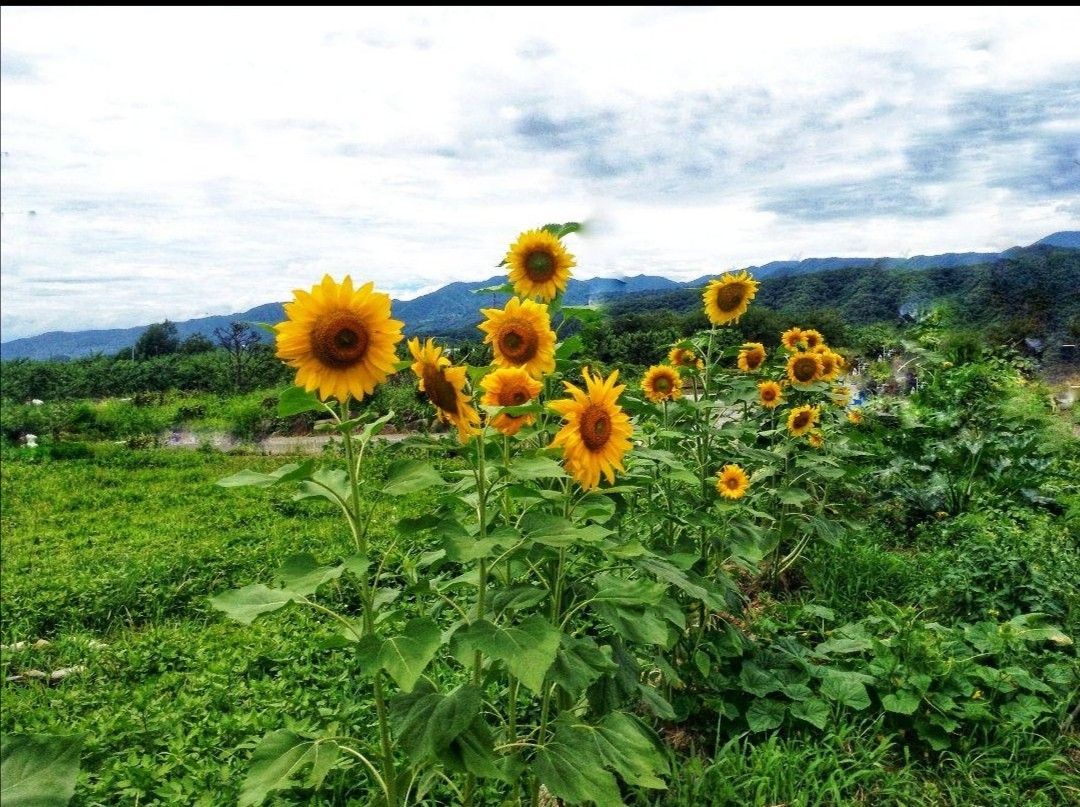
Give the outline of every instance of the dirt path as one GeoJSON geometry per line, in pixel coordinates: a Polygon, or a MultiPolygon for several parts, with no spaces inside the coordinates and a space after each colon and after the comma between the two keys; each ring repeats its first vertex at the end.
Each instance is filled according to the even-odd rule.
{"type": "MultiPolygon", "coordinates": [[[[225,451],[238,448],[250,448],[256,453],[272,455],[321,454],[325,446],[336,438],[329,435],[271,436],[258,441],[241,441],[224,432],[198,433],[185,430],[172,430],[164,435],[161,442],[162,447],[168,448],[194,450],[204,445],[209,445],[218,450],[225,451]]],[[[388,442],[399,442],[407,438],[407,434],[394,433],[379,435],[376,439],[388,442]]]]}

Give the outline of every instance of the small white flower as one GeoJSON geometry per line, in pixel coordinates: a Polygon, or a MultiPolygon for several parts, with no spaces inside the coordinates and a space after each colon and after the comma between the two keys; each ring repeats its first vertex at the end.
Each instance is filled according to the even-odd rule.
{"type": "Polygon", "coordinates": [[[38,445],[37,440],[37,436],[33,434],[26,434],[24,437],[24,442],[27,448],[36,448],[38,445]]]}
{"type": "Polygon", "coordinates": [[[30,401],[31,405],[38,406],[44,405],[43,404],[43,400],[34,398],[30,401]]]}

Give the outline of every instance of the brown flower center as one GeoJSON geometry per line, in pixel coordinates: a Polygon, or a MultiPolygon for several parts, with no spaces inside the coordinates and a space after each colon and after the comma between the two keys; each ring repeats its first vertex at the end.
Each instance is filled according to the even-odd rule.
{"type": "Polygon", "coordinates": [[[715,302],[718,308],[724,312],[731,312],[737,310],[742,303],[746,295],[746,289],[743,283],[731,283],[717,288],[715,295],[715,302]]]}
{"type": "Polygon", "coordinates": [[[777,391],[774,388],[768,387],[761,390],[761,397],[763,401],[769,402],[774,401],[777,395],[777,391]]]}
{"type": "Polygon", "coordinates": [[[813,334],[803,334],[803,338],[806,343],[808,349],[812,349],[816,347],[819,343],[819,339],[817,335],[813,334]]]}
{"type": "Polygon", "coordinates": [[[796,359],[793,365],[793,373],[796,379],[803,384],[814,380],[817,376],[820,369],[820,365],[818,359],[807,357],[796,359]]]}
{"type": "Polygon", "coordinates": [[[610,412],[604,407],[597,404],[590,404],[580,416],[579,421],[579,432],[584,443],[591,451],[597,451],[604,447],[610,439],[611,429],[610,412]]]}
{"type": "Polygon", "coordinates": [[[526,257],[524,263],[525,273],[533,283],[543,283],[548,281],[555,275],[556,265],[554,257],[549,251],[541,249],[530,252],[526,257]]]}
{"type": "Polygon", "coordinates": [[[744,352],[744,359],[746,364],[749,369],[754,370],[760,366],[764,359],[764,354],[756,349],[744,352]]]}
{"type": "Polygon", "coordinates": [[[517,365],[526,364],[536,356],[539,348],[539,337],[535,330],[527,323],[512,320],[504,325],[497,336],[497,345],[501,354],[508,360],[517,365]]]}
{"type": "Polygon", "coordinates": [[[653,385],[656,391],[663,393],[671,391],[672,387],[672,379],[666,375],[661,375],[654,379],[653,385]]]}
{"type": "Polygon", "coordinates": [[[345,369],[360,363],[365,357],[370,341],[370,336],[366,325],[352,311],[334,311],[320,318],[311,330],[311,349],[320,362],[329,367],[336,369],[345,369]]]}
{"type": "Polygon", "coordinates": [[[441,411],[456,416],[458,412],[458,399],[457,392],[452,383],[447,380],[442,369],[429,364],[424,367],[422,376],[424,384],[424,390],[430,401],[441,411]]]}
{"type": "Polygon", "coordinates": [[[821,356],[822,374],[827,376],[832,374],[835,368],[834,359],[830,356],[821,356]]]}
{"type": "MultiPolygon", "coordinates": [[[[526,404],[530,399],[526,391],[522,389],[516,389],[512,390],[505,390],[499,393],[498,400],[500,406],[520,406],[526,404]]],[[[507,413],[503,413],[503,416],[512,419],[516,419],[524,416],[507,413]]]]}
{"type": "Polygon", "coordinates": [[[734,475],[730,475],[726,481],[726,485],[729,490],[734,490],[738,489],[740,485],[740,481],[738,477],[734,475]]]}
{"type": "Polygon", "coordinates": [[[811,417],[811,413],[806,411],[800,411],[795,416],[792,423],[794,428],[799,429],[804,428],[810,421],[811,417]]]}

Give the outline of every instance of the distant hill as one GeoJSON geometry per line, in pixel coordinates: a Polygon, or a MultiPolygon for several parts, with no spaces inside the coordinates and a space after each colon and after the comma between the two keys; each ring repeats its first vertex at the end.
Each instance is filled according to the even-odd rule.
{"type": "MultiPolygon", "coordinates": [[[[799,261],[776,261],[749,269],[756,278],[765,281],[846,270],[848,285],[869,270],[898,274],[936,269],[958,269],[981,266],[1022,255],[1027,248],[1016,247],[1001,253],[960,253],[902,258],[812,258],[799,261]]],[[[498,294],[476,295],[475,290],[502,284],[506,276],[498,275],[481,282],[457,282],[411,300],[394,302],[394,314],[405,322],[407,334],[445,335],[471,329],[479,320],[478,307],[502,306],[507,296],[498,294]]],[[[146,326],[130,328],[71,332],[53,332],[0,343],[0,359],[28,358],[39,359],[80,357],[97,353],[114,354],[134,344],[146,326]]],[[[639,306],[646,298],[662,307],[669,299],[680,307],[694,296],[687,291],[701,286],[716,275],[709,275],[684,283],[657,276],[638,275],[621,279],[603,278],[570,281],[565,300],[568,304],[575,305],[633,299],[639,306]]],[[[194,319],[175,323],[181,339],[197,333],[212,337],[214,330],[236,320],[252,322],[278,322],[284,318],[282,303],[268,303],[240,313],[194,319]]],[[[1035,243],[1034,247],[1080,250],[1080,232],[1056,232],[1035,243]]]]}

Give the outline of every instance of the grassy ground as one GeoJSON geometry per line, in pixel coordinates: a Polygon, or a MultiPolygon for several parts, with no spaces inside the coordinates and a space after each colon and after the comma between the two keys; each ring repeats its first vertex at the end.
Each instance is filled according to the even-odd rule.
{"type": "MultiPolygon", "coordinates": [[[[48,638],[49,647],[3,652],[3,675],[84,666],[59,684],[5,682],[1,728],[6,732],[82,733],[85,738],[76,804],[234,804],[252,747],[264,732],[289,724],[312,725],[336,718],[347,735],[370,736],[374,713],[347,652],[320,649],[312,637],[329,630],[299,610],[262,620],[247,628],[226,621],[208,607],[208,595],[259,579],[287,554],[306,550],[327,561],[350,552],[340,519],[326,504],[291,501],[288,491],[216,488],[213,481],[244,468],[270,470],[281,460],[198,452],[132,451],[116,446],[97,446],[89,458],[39,462],[9,453],[2,472],[3,586],[0,621],[3,643],[48,638]]],[[[1080,792],[1080,751],[1073,737],[1020,733],[990,739],[936,756],[913,750],[899,734],[886,732],[879,718],[864,713],[821,731],[727,737],[702,749],[698,738],[673,743],[681,756],[669,791],[637,802],[658,805],[1065,805],[1080,792]]],[[[919,550],[876,549],[873,540],[861,535],[855,547],[867,587],[864,591],[837,574],[838,555],[809,558],[805,601],[823,600],[814,586],[832,591],[829,607],[858,611],[861,599],[921,590],[945,563],[907,563],[919,550]]],[[[277,804],[368,804],[367,781],[358,769],[335,771],[317,796],[296,789],[277,804]]],[[[376,521],[375,545],[387,546],[397,518],[422,512],[424,501],[408,500],[376,521]]],[[[347,601],[354,595],[344,587],[335,595],[347,601]]]]}

